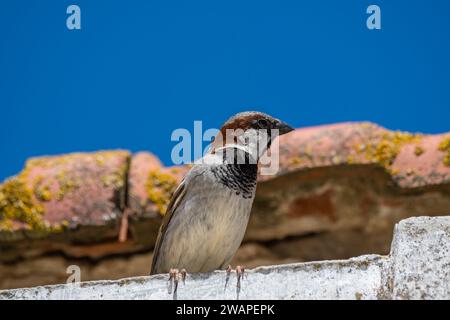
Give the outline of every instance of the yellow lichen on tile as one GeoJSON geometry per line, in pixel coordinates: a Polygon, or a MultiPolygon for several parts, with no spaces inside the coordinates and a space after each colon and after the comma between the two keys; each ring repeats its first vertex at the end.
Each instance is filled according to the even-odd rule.
{"type": "Polygon", "coordinates": [[[32,191],[18,178],[11,178],[0,185],[0,230],[11,231],[15,222],[22,223],[30,230],[42,230],[46,229],[46,225],[42,219],[44,211],[43,207],[38,204],[34,203],[32,196],[32,191]]]}
{"type": "Polygon", "coordinates": [[[121,166],[121,167],[114,171],[106,174],[101,177],[101,180],[104,186],[104,187],[108,187],[112,186],[118,189],[122,188],[123,187],[125,183],[125,179],[127,168],[127,164],[125,164],[121,166]]]}
{"type": "Polygon", "coordinates": [[[296,166],[300,166],[305,163],[305,160],[303,159],[299,156],[294,156],[296,157],[292,157],[289,162],[290,162],[290,165],[296,166]]]}
{"type": "Polygon", "coordinates": [[[52,194],[48,185],[44,185],[44,186],[36,188],[35,190],[35,194],[36,198],[42,201],[48,201],[52,200],[52,194]]]}
{"type": "Polygon", "coordinates": [[[407,144],[414,143],[419,144],[423,135],[417,134],[413,134],[405,132],[397,131],[395,132],[389,132],[383,133],[380,137],[376,137],[372,143],[368,143],[364,145],[357,145],[354,149],[358,154],[362,154],[371,162],[380,164],[392,174],[397,174],[395,170],[391,170],[391,167],[400,151],[403,146],[407,144]]]}
{"type": "Polygon", "coordinates": [[[165,214],[168,204],[174,191],[177,186],[178,182],[175,177],[168,173],[166,173],[159,169],[156,169],[149,172],[145,186],[148,199],[154,203],[157,207],[161,215],[165,214]]]}
{"type": "Polygon", "coordinates": [[[75,189],[78,185],[73,178],[71,178],[67,169],[62,170],[56,174],[56,178],[59,187],[56,196],[56,200],[61,201],[67,193],[68,193],[75,189]]]}
{"type": "MultiPolygon", "coordinates": [[[[83,178],[71,173],[71,165],[94,161],[100,167],[104,166],[111,160],[130,157],[129,151],[119,150],[113,151],[102,151],[94,153],[75,153],[58,156],[51,156],[32,158],[27,160],[24,170],[15,177],[0,184],[0,231],[13,231],[17,229],[26,229],[44,234],[52,232],[59,232],[68,226],[68,221],[56,222],[51,224],[44,219],[45,201],[61,201],[65,195],[84,183],[83,178]],[[45,169],[51,169],[49,175],[45,169]],[[43,174],[36,175],[39,171],[43,174]]],[[[128,162],[111,173],[105,173],[105,183],[120,187],[124,186],[128,162]]]]}
{"type": "Polygon", "coordinates": [[[420,146],[416,146],[414,150],[414,154],[417,156],[423,155],[422,154],[426,151],[420,146]]]}
{"type": "Polygon", "coordinates": [[[38,200],[43,201],[50,201],[52,198],[52,194],[50,188],[50,186],[46,184],[43,184],[43,180],[44,180],[42,176],[37,176],[34,180],[33,184],[33,188],[34,194],[38,200]]]}
{"type": "Polygon", "coordinates": [[[446,137],[440,142],[440,143],[438,147],[439,150],[445,152],[447,152],[445,153],[443,161],[444,165],[449,166],[450,166],[450,136],[446,137]]]}

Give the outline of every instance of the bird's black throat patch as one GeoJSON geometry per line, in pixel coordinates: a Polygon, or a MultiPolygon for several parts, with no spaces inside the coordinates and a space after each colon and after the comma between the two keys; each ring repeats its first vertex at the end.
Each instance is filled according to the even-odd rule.
{"type": "Polygon", "coordinates": [[[257,177],[257,169],[258,171],[257,163],[250,162],[250,155],[246,152],[242,155],[242,150],[232,149],[236,156],[235,155],[234,161],[227,161],[227,155],[225,150],[224,155],[224,164],[213,167],[212,172],[222,184],[236,192],[236,194],[241,196],[245,199],[251,198],[256,187],[257,177]],[[239,163],[238,158],[239,152],[241,152],[241,157],[245,157],[245,163],[239,163]]]}

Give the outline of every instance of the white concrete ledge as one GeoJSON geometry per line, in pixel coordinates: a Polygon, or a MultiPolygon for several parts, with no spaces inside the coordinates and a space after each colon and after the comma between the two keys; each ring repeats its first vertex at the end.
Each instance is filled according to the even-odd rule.
{"type": "MultiPolygon", "coordinates": [[[[390,256],[369,255],[343,260],[313,262],[262,267],[247,271],[240,292],[239,299],[450,299],[450,217],[420,217],[405,219],[396,225],[390,256]]],[[[5,299],[172,299],[173,295],[168,293],[168,275],[156,275],[149,277],[128,278],[116,281],[101,281],[83,282],[77,285],[57,285],[0,291],[0,300],[5,299]]],[[[185,284],[180,283],[177,295],[178,299],[237,299],[236,275],[232,274],[228,286],[224,289],[226,274],[223,270],[205,274],[188,274],[185,284]]]]}

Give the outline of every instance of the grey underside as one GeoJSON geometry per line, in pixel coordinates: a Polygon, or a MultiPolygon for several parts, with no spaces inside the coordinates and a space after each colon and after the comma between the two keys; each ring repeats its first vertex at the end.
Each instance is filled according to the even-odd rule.
{"type": "Polygon", "coordinates": [[[154,269],[152,273],[166,273],[172,268],[185,269],[189,272],[207,272],[224,268],[228,265],[241,243],[247,226],[254,195],[246,199],[234,191],[219,183],[213,174],[209,165],[196,165],[188,174],[185,179],[186,193],[174,212],[163,238],[154,269]]]}

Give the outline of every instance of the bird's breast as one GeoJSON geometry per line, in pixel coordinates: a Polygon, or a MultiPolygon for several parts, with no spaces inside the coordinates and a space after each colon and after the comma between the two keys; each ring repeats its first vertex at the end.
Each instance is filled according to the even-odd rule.
{"type": "Polygon", "coordinates": [[[220,268],[224,263],[228,263],[237,250],[241,243],[247,226],[254,196],[245,198],[233,190],[221,184],[211,183],[198,184],[192,188],[180,204],[179,211],[172,219],[169,226],[161,249],[167,257],[168,268],[185,268],[190,272],[201,272],[210,271],[220,268]]]}

